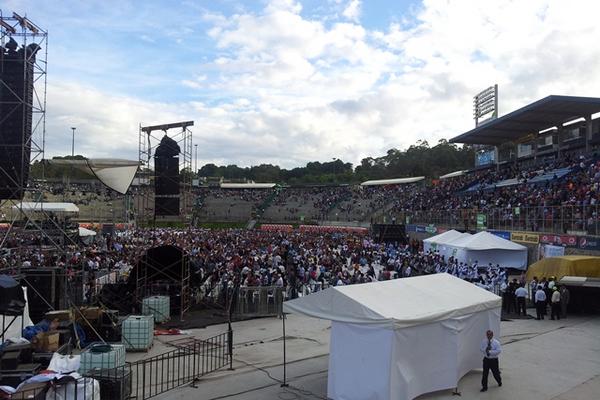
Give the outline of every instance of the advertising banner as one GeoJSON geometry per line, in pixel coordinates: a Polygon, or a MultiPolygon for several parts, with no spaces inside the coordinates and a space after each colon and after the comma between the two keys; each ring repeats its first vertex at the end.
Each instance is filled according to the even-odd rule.
{"type": "Polygon", "coordinates": [[[517,242],[533,244],[538,244],[540,241],[540,235],[534,233],[524,232],[511,232],[511,238],[510,240],[517,242]]]}

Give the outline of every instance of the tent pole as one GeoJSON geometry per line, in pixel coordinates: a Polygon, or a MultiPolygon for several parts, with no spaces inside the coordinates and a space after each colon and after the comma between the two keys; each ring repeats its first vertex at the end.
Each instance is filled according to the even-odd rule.
{"type": "Polygon", "coordinates": [[[288,387],[287,381],[286,378],[287,378],[286,373],[286,335],[285,326],[286,314],[282,312],[282,318],[283,340],[283,383],[279,386],[284,387],[288,387]]]}

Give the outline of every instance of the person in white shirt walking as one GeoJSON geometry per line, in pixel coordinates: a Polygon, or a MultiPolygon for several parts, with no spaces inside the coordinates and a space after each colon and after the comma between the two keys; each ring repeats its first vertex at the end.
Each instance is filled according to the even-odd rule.
{"type": "Polygon", "coordinates": [[[501,346],[498,340],[493,338],[493,331],[489,330],[486,333],[486,338],[482,340],[480,349],[484,356],[483,362],[482,387],[480,391],[483,392],[487,391],[488,387],[488,381],[489,371],[491,370],[494,377],[499,386],[502,386],[501,374],[500,374],[498,357],[501,352],[501,346]]]}

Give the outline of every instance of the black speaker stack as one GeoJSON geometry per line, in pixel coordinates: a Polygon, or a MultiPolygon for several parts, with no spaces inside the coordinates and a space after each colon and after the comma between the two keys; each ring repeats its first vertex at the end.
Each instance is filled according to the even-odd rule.
{"type": "Polygon", "coordinates": [[[0,48],[0,199],[22,199],[29,175],[29,168],[31,148],[34,72],[35,57],[40,48],[37,44],[31,44],[26,47],[19,47],[15,39],[11,38],[5,46],[0,48]]]}
{"type": "Polygon", "coordinates": [[[179,158],[180,148],[175,140],[165,135],[156,149],[154,157],[155,169],[155,216],[178,216],[180,213],[180,191],[179,158]]]}

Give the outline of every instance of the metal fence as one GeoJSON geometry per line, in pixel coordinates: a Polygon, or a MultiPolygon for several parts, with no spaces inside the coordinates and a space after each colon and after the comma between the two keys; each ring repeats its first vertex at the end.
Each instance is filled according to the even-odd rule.
{"type": "Polygon", "coordinates": [[[107,369],[95,369],[87,372],[80,379],[64,378],[45,383],[26,385],[9,398],[14,399],[78,400],[123,400],[128,399],[145,400],[186,384],[192,383],[207,374],[228,366],[232,369],[233,353],[233,330],[228,331],[204,340],[194,339],[187,339],[171,342],[177,349],[139,361],[128,363],[122,367],[107,369]]]}
{"type": "Polygon", "coordinates": [[[234,297],[233,310],[233,314],[239,317],[280,316],[282,312],[282,305],[285,295],[285,289],[281,287],[266,286],[264,287],[240,287],[236,297],[234,297]]]}
{"type": "Polygon", "coordinates": [[[590,235],[596,235],[600,233],[600,209],[596,204],[587,206],[550,206],[489,208],[484,210],[470,209],[411,211],[405,211],[386,214],[387,219],[395,217],[397,221],[412,223],[432,224],[467,229],[477,229],[478,216],[483,216],[485,225],[487,229],[526,231],[555,233],[564,234],[570,232],[579,232],[590,235]]]}

